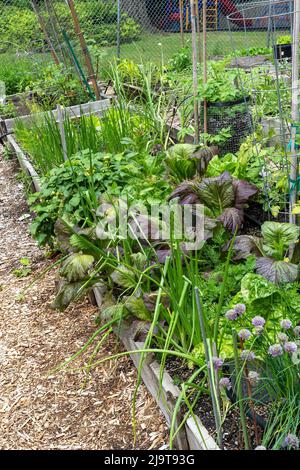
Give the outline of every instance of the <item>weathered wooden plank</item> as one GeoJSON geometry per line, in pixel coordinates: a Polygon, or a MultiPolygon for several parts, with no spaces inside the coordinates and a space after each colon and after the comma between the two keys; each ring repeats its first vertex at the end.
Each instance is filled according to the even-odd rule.
{"type": "Polygon", "coordinates": [[[12,149],[15,153],[18,159],[20,165],[24,172],[31,178],[34,191],[35,192],[39,192],[41,189],[40,183],[40,179],[36,171],[30,162],[26,155],[21,149],[15,140],[12,135],[8,135],[7,140],[12,149]]]}
{"type": "Polygon", "coordinates": [[[186,432],[190,450],[220,450],[217,444],[210,434],[209,434],[207,430],[203,425],[198,417],[196,415],[195,419],[191,417],[187,419],[186,426],[186,432]]]}
{"type": "MultiPolygon", "coordinates": [[[[95,115],[101,117],[105,111],[109,109],[111,105],[111,99],[104,99],[98,101],[85,103],[83,104],[64,108],[64,113],[72,119],[82,116],[95,115]]],[[[52,114],[57,121],[57,110],[52,110],[52,111],[36,113],[32,115],[27,115],[16,118],[11,118],[5,120],[6,127],[8,132],[12,132],[14,128],[16,120],[20,120],[26,122],[30,121],[48,114],[52,114]]]]}

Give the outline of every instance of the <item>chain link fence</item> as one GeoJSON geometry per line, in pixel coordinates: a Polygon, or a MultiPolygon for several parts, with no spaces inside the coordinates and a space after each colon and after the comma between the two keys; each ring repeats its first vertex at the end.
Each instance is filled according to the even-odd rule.
{"type": "MultiPolygon", "coordinates": [[[[109,62],[118,57],[141,62],[150,61],[156,63],[168,60],[183,47],[191,47],[191,23],[190,0],[73,0],[80,24],[93,58],[103,71],[109,62]]],[[[8,54],[31,55],[48,60],[51,46],[62,60],[71,47],[80,65],[82,58],[67,0],[0,0],[0,69],[8,54]]],[[[228,15],[235,14],[235,18],[244,7],[254,3],[238,0],[207,0],[207,16],[208,36],[207,49],[209,57],[220,57],[233,52],[231,37],[228,33],[228,15]]],[[[247,36],[245,36],[242,23],[230,23],[231,31],[235,36],[235,43],[240,41],[241,49],[246,47],[261,48],[266,47],[266,31],[269,27],[267,18],[268,12],[266,5],[266,19],[253,20],[251,25],[247,25],[247,36]]],[[[203,1],[199,0],[197,4],[197,19],[200,41],[203,17],[203,1]]],[[[285,32],[287,26],[282,15],[278,28],[285,32]]],[[[274,5],[281,2],[274,0],[274,5]]],[[[263,2],[257,2],[260,7],[263,2]]]]}
{"type": "MultiPolygon", "coordinates": [[[[124,58],[159,60],[163,51],[166,59],[180,49],[183,43],[189,43],[191,27],[190,0],[75,0],[74,2],[81,25],[89,45],[96,45],[110,56],[120,53],[124,58]]],[[[45,37],[33,9],[38,9],[49,34],[55,44],[57,33],[61,27],[71,34],[73,30],[72,20],[67,2],[63,0],[0,0],[0,48],[1,52],[13,49],[18,51],[35,52],[45,51],[45,37]]],[[[237,0],[207,0],[208,52],[209,56],[216,56],[231,52],[230,38],[227,33],[228,27],[227,16],[241,10],[246,5],[253,3],[237,0]]],[[[248,45],[260,47],[264,45],[264,38],[258,33],[266,27],[265,20],[253,21],[251,35],[248,28],[248,45]]],[[[202,28],[202,0],[198,0],[198,19],[200,31],[202,28]]],[[[243,36],[243,25],[239,27],[235,24],[231,24],[237,35],[243,36]]],[[[284,18],[282,18],[282,27],[284,30],[284,18]]]]}

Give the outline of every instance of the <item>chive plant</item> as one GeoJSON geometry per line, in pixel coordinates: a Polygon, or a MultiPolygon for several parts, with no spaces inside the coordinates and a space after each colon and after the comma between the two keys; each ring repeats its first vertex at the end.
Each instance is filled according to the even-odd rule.
{"type": "MultiPolygon", "coordinates": [[[[45,175],[52,169],[64,163],[64,158],[59,127],[52,113],[44,113],[43,116],[33,116],[27,121],[20,119],[16,119],[15,134],[17,139],[26,152],[28,152],[33,164],[41,175],[45,175]]],[[[68,160],[78,152],[88,149],[92,152],[99,151],[100,144],[99,142],[98,119],[93,116],[83,116],[79,118],[72,119],[68,116],[64,116],[64,122],[65,136],[68,160]]]]}

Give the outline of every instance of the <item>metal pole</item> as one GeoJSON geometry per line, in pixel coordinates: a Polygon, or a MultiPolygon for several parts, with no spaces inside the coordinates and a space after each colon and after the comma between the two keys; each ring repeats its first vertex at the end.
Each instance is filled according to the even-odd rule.
{"type": "Polygon", "coordinates": [[[194,141],[197,146],[199,143],[199,135],[200,131],[199,124],[199,116],[198,93],[198,81],[197,62],[198,64],[197,55],[197,41],[196,18],[196,11],[195,0],[190,0],[191,14],[192,39],[193,66],[193,84],[194,106],[194,110],[195,132],[194,141]]]}
{"type": "Polygon", "coordinates": [[[298,188],[298,156],[295,150],[296,130],[293,125],[299,121],[299,108],[298,110],[299,102],[298,92],[299,72],[299,40],[300,18],[300,0],[295,0],[294,3],[293,32],[292,57],[292,123],[293,127],[292,132],[291,151],[291,171],[290,178],[293,189],[290,194],[290,222],[295,223],[296,217],[292,213],[293,208],[297,200],[298,188]],[[295,188],[293,188],[293,182],[295,182],[295,188]]]}
{"type": "Polygon", "coordinates": [[[86,42],[82,31],[80,25],[73,0],[66,0],[68,4],[70,9],[75,31],[78,36],[83,53],[88,72],[89,76],[88,78],[91,80],[97,100],[101,99],[100,93],[90,57],[86,42]]]}

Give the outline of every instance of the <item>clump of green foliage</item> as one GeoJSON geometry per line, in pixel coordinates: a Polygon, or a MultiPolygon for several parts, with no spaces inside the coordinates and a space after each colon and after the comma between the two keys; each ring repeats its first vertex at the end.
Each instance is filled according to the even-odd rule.
{"type": "Polygon", "coordinates": [[[8,53],[1,54],[0,67],[0,80],[5,83],[5,91],[6,95],[9,95],[17,93],[24,92],[30,83],[42,72],[45,65],[45,58],[41,55],[37,55],[33,56],[22,53],[8,53]]]}
{"type": "Polygon", "coordinates": [[[0,104],[0,117],[3,119],[13,118],[16,117],[17,113],[15,107],[12,103],[8,103],[6,104],[0,104]]]}
{"type": "MultiPolygon", "coordinates": [[[[1,47],[5,50],[9,50],[12,45],[27,51],[33,50],[37,52],[41,51],[48,46],[41,32],[40,27],[34,12],[30,8],[29,2],[24,2],[17,5],[2,5],[1,9],[0,26],[2,41],[1,47]]],[[[106,2],[102,0],[80,0],[76,2],[76,9],[81,26],[88,40],[91,39],[96,41],[99,46],[106,46],[116,41],[117,27],[117,5],[106,2]]],[[[137,39],[140,33],[140,28],[137,22],[132,19],[128,14],[122,12],[121,21],[121,41],[126,42],[137,39]]],[[[65,2],[53,1],[52,5],[61,21],[67,31],[73,31],[73,26],[69,8],[65,2]]],[[[46,24],[49,18],[49,14],[42,3],[39,7],[46,24]]],[[[71,37],[76,37],[74,32],[71,37]]]]}
{"type": "Polygon", "coordinates": [[[33,98],[36,103],[41,106],[43,110],[53,110],[58,104],[66,107],[87,102],[87,95],[76,75],[75,77],[72,69],[65,69],[64,66],[52,64],[43,69],[39,77],[30,82],[27,88],[32,92],[33,98]]]}
{"type": "Polygon", "coordinates": [[[115,196],[125,198],[131,201],[142,201],[149,205],[154,202],[165,200],[170,191],[169,184],[162,179],[161,157],[153,157],[149,155],[141,155],[127,152],[119,154],[93,153],[88,149],[73,156],[66,162],[51,170],[42,180],[42,187],[41,192],[34,195],[29,199],[36,216],[31,227],[31,234],[42,244],[53,242],[55,221],[61,217],[66,217],[73,223],[82,227],[94,225],[96,219],[96,211],[100,202],[100,196],[105,195],[110,203],[115,196]],[[154,158],[159,158],[155,169],[153,165],[154,158]],[[140,174],[144,174],[141,180],[140,174]]]}

